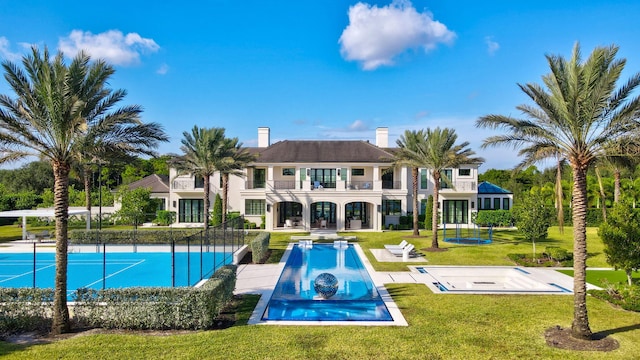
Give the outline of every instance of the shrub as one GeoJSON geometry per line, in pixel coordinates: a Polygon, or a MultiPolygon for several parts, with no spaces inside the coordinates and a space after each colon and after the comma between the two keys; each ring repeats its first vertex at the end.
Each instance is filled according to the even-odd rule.
{"type": "Polygon", "coordinates": [[[593,296],[609,302],[630,311],[640,312],[640,286],[636,285],[621,285],[612,285],[608,288],[603,290],[589,290],[588,293],[593,296]]]}
{"type": "Polygon", "coordinates": [[[389,224],[388,226],[390,231],[393,231],[394,229],[394,224],[389,224]]]}
{"type": "Polygon", "coordinates": [[[269,245],[270,237],[270,233],[266,232],[261,232],[257,237],[250,242],[250,246],[252,253],[252,259],[253,263],[262,263],[266,258],[268,254],[269,245]]]}
{"type": "Polygon", "coordinates": [[[477,215],[475,221],[477,225],[482,226],[511,226],[513,223],[513,218],[512,214],[510,210],[482,210],[477,212],[477,215]]]}
{"type": "Polygon", "coordinates": [[[176,217],[176,213],[172,211],[164,210],[159,210],[155,219],[154,222],[162,226],[167,226],[171,224],[176,217]]]}
{"type": "Polygon", "coordinates": [[[77,244],[94,244],[98,243],[121,244],[170,244],[172,240],[177,240],[192,236],[202,231],[202,229],[158,229],[141,231],[133,230],[99,230],[95,229],[89,230],[84,230],[76,229],[69,231],[69,242],[77,244]]]}
{"type": "Polygon", "coordinates": [[[232,299],[236,281],[236,267],[232,265],[227,265],[218,270],[212,277],[199,288],[134,288],[95,290],[89,289],[79,289],[76,294],[76,304],[74,308],[74,313],[79,323],[85,326],[124,329],[207,329],[213,327],[220,312],[232,299]]]}
{"type": "Polygon", "coordinates": [[[546,255],[552,260],[559,262],[572,259],[573,255],[572,253],[571,253],[567,250],[559,247],[553,246],[547,246],[543,254],[546,255]]]}
{"type": "Polygon", "coordinates": [[[52,323],[52,317],[53,297],[54,293],[53,289],[23,288],[0,288],[0,334],[6,334],[24,331],[44,331],[50,328],[52,323]]]}

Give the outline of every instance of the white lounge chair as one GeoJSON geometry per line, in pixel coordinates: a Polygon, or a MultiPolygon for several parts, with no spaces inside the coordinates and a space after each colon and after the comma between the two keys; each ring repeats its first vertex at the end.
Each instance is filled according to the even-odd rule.
{"type": "Polygon", "coordinates": [[[285,222],[285,228],[289,228],[293,227],[293,225],[292,220],[288,219],[286,219],[285,222]]]}
{"type": "Polygon", "coordinates": [[[393,250],[402,249],[408,245],[408,243],[406,240],[402,240],[398,245],[390,244],[388,244],[384,245],[385,248],[391,250],[393,250]]]}
{"type": "Polygon", "coordinates": [[[414,249],[414,245],[412,244],[410,244],[405,247],[401,249],[387,249],[390,253],[396,256],[402,256],[406,253],[407,254],[411,254],[412,250],[414,249]]]}

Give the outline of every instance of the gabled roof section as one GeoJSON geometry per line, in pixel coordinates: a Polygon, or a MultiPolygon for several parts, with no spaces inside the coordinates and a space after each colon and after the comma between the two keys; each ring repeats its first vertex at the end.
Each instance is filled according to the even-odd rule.
{"type": "Polygon", "coordinates": [[[170,193],[169,184],[169,176],[153,174],[132,183],[128,184],[129,189],[132,190],[139,188],[151,188],[152,193],[170,193]]]}
{"type": "Polygon", "coordinates": [[[266,148],[250,148],[250,151],[258,155],[256,163],[369,163],[392,162],[393,155],[390,149],[384,149],[376,146],[365,141],[327,141],[305,140],[296,141],[285,140],[276,143],[266,148]]]}
{"type": "Polygon", "coordinates": [[[509,191],[489,182],[485,181],[482,181],[478,186],[478,194],[511,194],[513,193],[509,191]]]}

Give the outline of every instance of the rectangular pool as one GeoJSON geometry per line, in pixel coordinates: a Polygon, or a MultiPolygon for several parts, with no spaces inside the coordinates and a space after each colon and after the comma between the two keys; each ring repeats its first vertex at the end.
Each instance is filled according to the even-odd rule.
{"type": "Polygon", "coordinates": [[[394,321],[384,302],[355,249],[353,244],[342,244],[321,244],[303,245],[297,244],[293,246],[280,277],[264,312],[261,320],[318,321],[394,321]],[[329,273],[335,276],[339,285],[336,294],[326,299],[322,298],[314,288],[315,279],[322,273],[329,273]]]}

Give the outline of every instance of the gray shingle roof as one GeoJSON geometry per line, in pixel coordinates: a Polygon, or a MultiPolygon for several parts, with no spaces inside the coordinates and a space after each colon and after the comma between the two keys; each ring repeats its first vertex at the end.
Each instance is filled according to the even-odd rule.
{"type": "Polygon", "coordinates": [[[286,140],[275,143],[266,148],[250,148],[250,152],[258,154],[257,163],[327,163],[331,162],[346,163],[368,163],[391,162],[393,156],[392,149],[378,147],[365,141],[326,141],[306,140],[294,141],[286,140]]]}
{"type": "Polygon", "coordinates": [[[151,188],[152,193],[169,193],[169,176],[153,174],[132,183],[128,184],[129,189],[132,190],[139,188],[151,188]]]}

